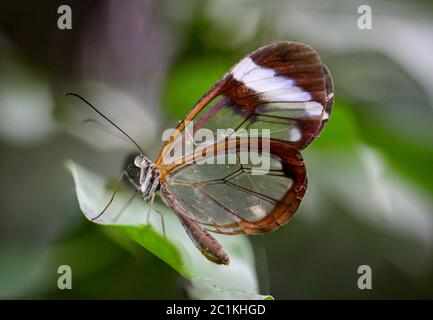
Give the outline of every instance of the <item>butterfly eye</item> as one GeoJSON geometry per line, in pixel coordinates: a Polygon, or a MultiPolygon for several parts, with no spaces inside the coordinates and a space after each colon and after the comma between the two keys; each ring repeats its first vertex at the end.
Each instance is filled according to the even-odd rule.
{"type": "Polygon", "coordinates": [[[134,160],[134,165],[139,168],[145,167],[148,162],[143,154],[140,154],[136,156],[134,160]]]}

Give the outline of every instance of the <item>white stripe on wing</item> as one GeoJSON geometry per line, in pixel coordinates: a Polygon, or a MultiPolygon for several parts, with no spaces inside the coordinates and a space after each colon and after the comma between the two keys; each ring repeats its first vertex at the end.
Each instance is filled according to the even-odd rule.
{"type": "MultiPolygon", "coordinates": [[[[323,111],[323,106],[319,103],[315,101],[311,101],[312,98],[310,94],[295,85],[295,81],[284,76],[277,75],[274,69],[260,66],[255,63],[250,57],[246,57],[237,64],[231,71],[232,76],[238,81],[242,82],[248,88],[260,94],[261,98],[266,101],[275,102],[281,101],[277,108],[286,109],[293,109],[290,102],[308,102],[302,106],[308,115],[315,116],[321,115],[323,111]]],[[[299,108],[300,104],[297,104],[295,108],[299,108]]]]}

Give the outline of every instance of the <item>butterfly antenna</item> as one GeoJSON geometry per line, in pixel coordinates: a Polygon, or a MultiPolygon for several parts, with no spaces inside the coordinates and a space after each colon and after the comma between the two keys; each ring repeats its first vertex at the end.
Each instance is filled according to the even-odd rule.
{"type": "Polygon", "coordinates": [[[97,113],[106,120],[118,130],[128,139],[137,147],[140,152],[144,154],[143,150],[134,139],[133,139],[122,129],[117,125],[109,118],[100,111],[88,101],[84,98],[78,94],[74,93],[65,93],[65,96],[74,96],[80,99],[85,103],[97,113]]]}

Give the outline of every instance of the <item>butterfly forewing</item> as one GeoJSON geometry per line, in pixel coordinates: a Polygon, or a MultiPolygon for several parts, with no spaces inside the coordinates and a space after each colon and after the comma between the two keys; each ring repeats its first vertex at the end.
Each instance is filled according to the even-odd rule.
{"type": "Polygon", "coordinates": [[[156,162],[160,167],[175,161],[181,161],[183,152],[178,149],[186,145],[192,149],[203,148],[203,144],[196,144],[194,133],[204,127],[215,133],[216,140],[226,138],[217,135],[217,129],[233,129],[224,135],[246,135],[251,129],[269,129],[271,138],[287,142],[299,150],[305,148],[320,132],[330,115],[333,101],[333,89],[332,80],[326,67],[322,64],[318,55],[313,49],[306,45],[292,42],[281,42],[258,49],[243,59],[237,64],[197,103],[178,128],[178,132],[173,135],[163,148],[156,162]]]}

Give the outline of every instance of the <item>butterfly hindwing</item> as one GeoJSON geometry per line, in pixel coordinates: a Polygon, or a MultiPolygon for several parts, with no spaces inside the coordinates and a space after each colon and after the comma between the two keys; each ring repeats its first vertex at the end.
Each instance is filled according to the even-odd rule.
{"type": "Polygon", "coordinates": [[[226,140],[208,148],[205,153],[201,152],[195,155],[195,162],[178,166],[172,169],[164,181],[164,189],[175,197],[191,218],[213,232],[228,234],[254,234],[268,232],[287,222],[296,211],[306,190],[307,182],[305,167],[300,153],[285,142],[270,140],[270,152],[263,152],[260,140],[257,148],[252,148],[248,138],[242,138],[237,140],[226,140]],[[262,157],[263,162],[267,162],[269,166],[265,168],[252,164],[249,160],[256,153],[262,157]],[[231,155],[235,161],[227,163],[227,155],[231,155]],[[249,152],[247,156],[241,152],[249,152]]]}

